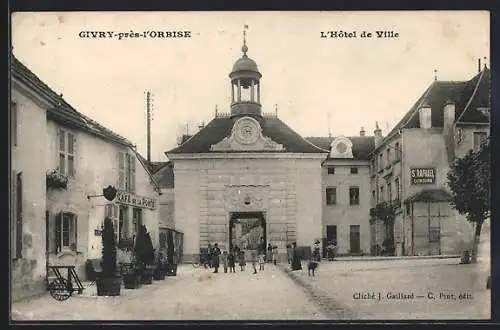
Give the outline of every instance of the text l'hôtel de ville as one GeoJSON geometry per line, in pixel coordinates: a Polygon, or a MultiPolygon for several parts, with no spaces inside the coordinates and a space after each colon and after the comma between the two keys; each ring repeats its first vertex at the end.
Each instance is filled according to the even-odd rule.
{"type": "Polygon", "coordinates": [[[391,30],[382,30],[368,31],[364,30],[360,31],[351,30],[353,31],[341,30],[334,30],[330,31],[320,31],[320,37],[323,38],[349,39],[359,38],[366,39],[396,39],[400,36],[399,32],[391,30]]]}

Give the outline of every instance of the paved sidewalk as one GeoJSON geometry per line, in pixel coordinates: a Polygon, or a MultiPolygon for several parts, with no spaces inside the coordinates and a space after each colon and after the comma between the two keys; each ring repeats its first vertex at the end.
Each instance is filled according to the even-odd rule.
{"type": "Polygon", "coordinates": [[[476,265],[459,265],[457,259],[416,259],[414,260],[390,260],[380,261],[376,260],[363,262],[347,261],[321,262],[315,277],[309,277],[307,273],[307,264],[303,262],[303,270],[291,272],[286,265],[282,265],[283,269],[290,277],[303,286],[314,296],[319,297],[331,310],[344,319],[431,319],[435,320],[454,319],[490,319],[491,292],[485,288],[485,278],[476,265]],[[360,294],[374,293],[377,298],[379,293],[382,299],[359,299],[360,294]],[[403,294],[397,299],[388,299],[388,294],[393,298],[400,293],[414,294],[415,299],[403,299],[403,294]],[[427,295],[432,292],[433,299],[427,295]]]}
{"type": "Polygon", "coordinates": [[[139,289],[131,290],[122,289],[122,295],[118,297],[101,297],[92,295],[91,290],[85,295],[72,297],[64,302],[57,302],[48,295],[31,300],[14,303],[12,307],[12,319],[17,320],[284,320],[307,319],[326,319],[325,315],[317,304],[309,298],[303,289],[272,265],[266,265],[266,270],[255,275],[251,274],[250,267],[244,272],[214,274],[209,270],[201,268],[195,269],[190,265],[182,265],[178,270],[178,276],[168,277],[163,281],[154,281],[152,285],[143,286],[139,289]]]}

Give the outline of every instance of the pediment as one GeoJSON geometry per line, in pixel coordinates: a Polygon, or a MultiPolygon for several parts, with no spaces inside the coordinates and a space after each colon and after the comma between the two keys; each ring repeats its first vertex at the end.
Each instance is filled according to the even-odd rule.
{"type": "Polygon", "coordinates": [[[263,135],[262,129],[258,121],[251,117],[242,117],[234,123],[230,136],[226,137],[217,143],[212,145],[210,149],[212,151],[283,151],[284,149],[283,145],[276,142],[270,138],[263,135]]]}
{"type": "Polygon", "coordinates": [[[339,136],[333,140],[330,146],[331,147],[330,152],[330,158],[346,158],[348,159],[353,158],[352,149],[352,143],[350,139],[344,136],[339,136]]]}

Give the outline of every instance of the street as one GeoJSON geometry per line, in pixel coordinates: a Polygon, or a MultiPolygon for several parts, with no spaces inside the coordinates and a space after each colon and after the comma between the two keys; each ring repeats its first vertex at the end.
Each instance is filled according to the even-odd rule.
{"type": "Polygon", "coordinates": [[[190,265],[181,265],[176,277],[168,277],[163,281],[154,281],[152,285],[144,285],[139,289],[132,290],[122,289],[122,295],[118,297],[104,297],[92,296],[96,288],[91,286],[80,296],[76,295],[63,302],[56,301],[47,294],[42,297],[12,304],[12,320],[267,320],[322,319],[326,318],[319,307],[312,301],[301,287],[297,285],[275,266],[266,264],[265,271],[253,275],[248,264],[245,272],[212,274],[211,270],[201,268],[195,269],[190,265]]]}
{"type": "Polygon", "coordinates": [[[321,263],[315,277],[309,277],[305,262],[302,271],[290,272],[292,276],[319,296],[331,297],[337,309],[342,309],[349,312],[347,318],[364,319],[490,319],[490,291],[486,289],[486,275],[480,265],[459,265],[459,258],[444,259],[386,260],[361,261],[343,260],[321,263]]]}

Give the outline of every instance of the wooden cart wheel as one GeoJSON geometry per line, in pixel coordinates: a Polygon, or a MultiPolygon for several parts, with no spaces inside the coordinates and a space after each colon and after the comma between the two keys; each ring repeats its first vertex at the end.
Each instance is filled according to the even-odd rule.
{"type": "Polygon", "coordinates": [[[51,283],[49,285],[49,289],[51,296],[55,299],[59,301],[64,301],[70,298],[72,294],[72,292],[71,288],[68,288],[68,283],[66,279],[56,279],[51,283]]]}

